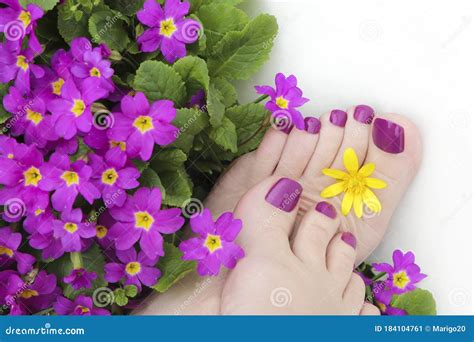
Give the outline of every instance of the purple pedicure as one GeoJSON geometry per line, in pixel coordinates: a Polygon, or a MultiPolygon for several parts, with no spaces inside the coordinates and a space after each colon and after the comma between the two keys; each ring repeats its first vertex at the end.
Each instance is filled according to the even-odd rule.
{"type": "Polygon", "coordinates": [[[357,243],[355,236],[351,233],[349,232],[344,232],[341,237],[342,240],[353,248],[356,249],[357,243]]]}
{"type": "Polygon", "coordinates": [[[319,119],[312,117],[308,117],[304,119],[305,125],[305,131],[311,134],[318,134],[320,131],[321,127],[321,123],[319,119]]]}
{"type": "Polygon", "coordinates": [[[294,125],[292,124],[285,124],[287,125],[277,128],[284,133],[289,134],[290,134],[294,127],[294,125]]]}
{"type": "Polygon", "coordinates": [[[334,219],[337,217],[337,213],[334,207],[334,206],[327,202],[323,201],[317,204],[315,210],[319,212],[332,219],[334,219]]]}
{"type": "Polygon", "coordinates": [[[347,113],[341,110],[333,110],[331,113],[330,118],[330,122],[335,125],[339,127],[345,127],[347,120],[347,113]]]}
{"type": "Polygon", "coordinates": [[[405,143],[404,128],[399,125],[395,123],[381,118],[377,118],[374,123],[373,131],[372,135],[375,145],[380,149],[388,153],[397,154],[402,153],[405,147],[405,143]]]}
{"type": "Polygon", "coordinates": [[[375,113],[373,109],[371,107],[364,105],[360,105],[355,108],[354,117],[354,119],[358,121],[359,122],[370,125],[373,121],[375,113]]]}
{"type": "Polygon", "coordinates": [[[299,183],[291,179],[286,178],[282,178],[273,186],[266,196],[265,200],[272,205],[286,212],[291,212],[296,206],[302,193],[303,188],[299,183]]]}

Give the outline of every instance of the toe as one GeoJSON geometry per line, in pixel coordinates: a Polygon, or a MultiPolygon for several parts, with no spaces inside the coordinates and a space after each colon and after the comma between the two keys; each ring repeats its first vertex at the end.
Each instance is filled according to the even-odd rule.
{"type": "Polygon", "coordinates": [[[319,119],[312,117],[305,118],[305,131],[293,129],[288,138],[281,158],[276,169],[275,174],[296,179],[300,178],[303,172],[307,166],[313,154],[319,139],[319,134],[321,127],[321,123],[319,119]]]}
{"type": "Polygon", "coordinates": [[[354,235],[348,232],[336,234],[329,244],[327,251],[327,270],[332,273],[333,277],[336,279],[336,283],[341,284],[342,288],[345,288],[349,280],[354,269],[355,262],[357,241],[354,235]]]}
{"type": "Polygon", "coordinates": [[[352,273],[346,287],[343,295],[343,299],[344,303],[349,310],[350,313],[354,315],[359,315],[364,303],[365,297],[365,286],[364,282],[360,276],[356,273],[352,273]]]}
{"type": "Polygon", "coordinates": [[[368,303],[364,303],[364,304],[360,313],[361,316],[379,316],[381,315],[380,311],[377,307],[372,304],[368,303]]]}
{"type": "Polygon", "coordinates": [[[300,260],[310,268],[326,268],[326,253],[329,243],[336,233],[340,224],[340,220],[334,207],[329,202],[319,202],[313,210],[309,210],[300,223],[295,237],[293,243],[293,251],[300,260]]]}
{"type": "Polygon", "coordinates": [[[262,177],[259,181],[271,175],[274,171],[277,165],[280,160],[285,146],[288,138],[288,134],[276,129],[271,128],[267,132],[258,148],[255,152],[255,168],[262,177]]]}

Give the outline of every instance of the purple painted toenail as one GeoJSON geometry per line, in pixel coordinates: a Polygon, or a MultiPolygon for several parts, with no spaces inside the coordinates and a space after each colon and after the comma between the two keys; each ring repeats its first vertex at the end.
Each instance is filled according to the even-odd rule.
{"type": "Polygon", "coordinates": [[[304,119],[305,125],[305,131],[311,134],[318,134],[320,131],[321,127],[321,123],[319,119],[312,117],[308,117],[304,119]]]}
{"type": "Polygon", "coordinates": [[[354,117],[354,119],[358,121],[359,122],[370,125],[373,121],[375,113],[373,109],[371,107],[364,105],[360,105],[355,108],[354,117]]]}
{"type": "Polygon", "coordinates": [[[357,243],[355,236],[351,233],[349,232],[344,232],[341,237],[342,240],[353,248],[356,249],[357,243]]]}
{"type": "Polygon", "coordinates": [[[283,211],[287,212],[291,212],[296,206],[302,193],[303,188],[299,183],[291,179],[286,178],[282,178],[273,186],[266,196],[265,199],[267,202],[283,211]]]}
{"type": "Polygon", "coordinates": [[[393,122],[383,119],[377,118],[374,123],[372,138],[376,146],[387,153],[398,154],[403,152],[405,147],[405,143],[404,128],[397,124],[393,122]]]}
{"type": "Polygon", "coordinates": [[[318,203],[317,204],[315,210],[319,212],[332,219],[334,219],[337,217],[337,213],[334,207],[334,206],[327,202],[323,201],[318,203]]]}
{"type": "Polygon", "coordinates": [[[345,127],[347,120],[347,113],[341,110],[333,110],[331,113],[330,118],[330,122],[335,125],[339,127],[345,127]]]}

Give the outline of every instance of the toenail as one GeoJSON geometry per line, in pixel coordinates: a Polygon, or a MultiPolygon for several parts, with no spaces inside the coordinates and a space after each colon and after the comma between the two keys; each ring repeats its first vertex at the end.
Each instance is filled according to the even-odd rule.
{"type": "Polygon", "coordinates": [[[304,119],[305,125],[305,131],[311,134],[317,134],[319,133],[321,128],[321,124],[320,120],[314,117],[308,117],[304,119]]]}
{"type": "Polygon", "coordinates": [[[319,212],[332,219],[334,219],[337,217],[337,213],[335,208],[334,207],[334,206],[327,202],[323,201],[318,203],[317,204],[315,210],[319,212]]]}
{"type": "Polygon", "coordinates": [[[342,240],[353,248],[356,249],[357,243],[355,236],[352,233],[348,232],[344,232],[341,236],[341,238],[342,240]]]}
{"type": "Polygon", "coordinates": [[[374,121],[373,135],[373,140],[376,146],[387,153],[398,154],[403,152],[405,147],[405,143],[404,128],[397,124],[393,122],[383,119],[379,118],[374,121]]]}
{"type": "Polygon", "coordinates": [[[277,129],[284,133],[289,134],[290,134],[294,127],[294,125],[290,123],[287,123],[282,126],[278,127],[277,129]]]}
{"type": "Polygon", "coordinates": [[[360,105],[355,108],[354,117],[354,119],[362,123],[370,125],[373,121],[375,113],[373,109],[371,107],[364,105],[360,105]]]}
{"type": "Polygon", "coordinates": [[[291,179],[286,178],[282,178],[273,186],[266,196],[265,199],[267,202],[283,211],[287,212],[291,212],[296,206],[302,193],[303,188],[299,183],[291,179]]]}
{"type": "Polygon", "coordinates": [[[330,118],[330,122],[335,125],[339,127],[345,127],[347,120],[347,113],[341,110],[333,110],[331,113],[330,118]]]}

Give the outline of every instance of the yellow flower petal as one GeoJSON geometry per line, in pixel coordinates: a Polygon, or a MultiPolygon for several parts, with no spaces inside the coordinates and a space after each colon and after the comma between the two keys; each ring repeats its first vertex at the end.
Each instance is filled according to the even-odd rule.
{"type": "Polygon", "coordinates": [[[367,186],[376,189],[382,189],[387,187],[387,183],[379,179],[368,177],[370,178],[366,178],[365,181],[367,186]]]}
{"type": "Polygon", "coordinates": [[[330,198],[338,195],[344,191],[344,182],[340,182],[333,184],[324,189],[321,193],[320,196],[324,198],[330,198]]]}
{"type": "Polygon", "coordinates": [[[360,218],[362,217],[363,213],[363,204],[362,195],[358,194],[354,196],[354,211],[357,217],[360,218]]]}
{"type": "Polygon", "coordinates": [[[357,172],[359,169],[359,163],[358,158],[355,152],[352,148],[349,148],[345,150],[343,158],[345,168],[350,172],[357,172]]]}
{"type": "Polygon", "coordinates": [[[354,194],[351,192],[346,192],[344,196],[341,207],[343,215],[347,216],[349,213],[351,209],[354,199],[354,194]]]}
{"type": "Polygon", "coordinates": [[[327,168],[322,170],[322,173],[327,176],[331,177],[335,179],[340,180],[346,179],[349,175],[343,171],[335,169],[331,169],[327,168]]]}
{"type": "Polygon", "coordinates": [[[373,163],[367,163],[369,164],[365,164],[359,171],[358,174],[361,176],[365,177],[369,177],[375,170],[375,164],[373,163]]]}
{"type": "Polygon", "coordinates": [[[366,189],[363,194],[363,201],[370,211],[377,213],[381,211],[382,210],[382,206],[380,202],[377,197],[370,189],[366,188],[366,189]]]}

